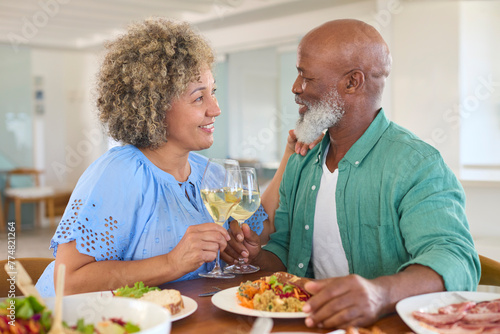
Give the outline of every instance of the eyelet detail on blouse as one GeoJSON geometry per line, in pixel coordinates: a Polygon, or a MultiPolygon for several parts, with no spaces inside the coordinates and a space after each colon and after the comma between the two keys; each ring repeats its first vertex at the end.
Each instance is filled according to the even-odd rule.
{"type": "MultiPolygon", "coordinates": [[[[71,218],[61,221],[55,235],[55,240],[62,240],[58,243],[64,243],[75,239],[78,247],[89,255],[96,257],[99,260],[122,260],[115,249],[114,234],[118,229],[118,222],[111,216],[104,218],[103,226],[105,231],[97,233],[87,226],[89,219],[78,214],[83,204],[81,199],[75,200],[71,204],[71,218]]],[[[97,207],[93,203],[92,208],[97,207]]]]}

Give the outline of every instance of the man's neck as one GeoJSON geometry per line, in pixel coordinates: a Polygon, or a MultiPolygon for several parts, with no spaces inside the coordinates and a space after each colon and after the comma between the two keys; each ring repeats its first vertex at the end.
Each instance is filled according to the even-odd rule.
{"type": "Polygon", "coordinates": [[[363,113],[360,118],[360,113],[347,113],[336,126],[329,128],[327,133],[330,137],[330,145],[326,160],[326,165],[331,172],[338,168],[338,164],[354,144],[364,133],[378,114],[379,109],[372,113],[363,113]]]}

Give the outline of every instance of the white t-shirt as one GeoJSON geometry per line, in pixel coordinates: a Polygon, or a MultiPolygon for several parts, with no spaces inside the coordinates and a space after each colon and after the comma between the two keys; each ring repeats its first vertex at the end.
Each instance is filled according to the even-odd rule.
{"type": "Polygon", "coordinates": [[[326,158],[329,147],[327,147],[325,151],[322,161],[323,172],[320,183],[320,187],[317,195],[314,220],[313,245],[313,255],[312,259],[315,278],[320,279],[331,277],[345,276],[349,274],[349,268],[344,249],[343,248],[337,220],[335,196],[338,177],[338,168],[332,174],[326,165],[326,158]]]}

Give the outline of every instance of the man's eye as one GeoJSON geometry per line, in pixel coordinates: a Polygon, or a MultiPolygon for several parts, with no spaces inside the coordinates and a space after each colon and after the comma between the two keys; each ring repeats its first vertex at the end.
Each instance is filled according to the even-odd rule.
{"type": "Polygon", "coordinates": [[[199,97],[195,99],[195,102],[202,101],[203,100],[203,96],[199,96],[199,97]]]}
{"type": "Polygon", "coordinates": [[[215,88],[213,89],[211,94],[214,95],[215,95],[217,89],[215,88]]]}

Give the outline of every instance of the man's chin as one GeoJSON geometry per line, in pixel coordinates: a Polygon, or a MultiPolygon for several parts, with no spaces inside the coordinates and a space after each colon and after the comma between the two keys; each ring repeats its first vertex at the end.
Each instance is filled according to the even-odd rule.
{"type": "Polygon", "coordinates": [[[312,143],[321,135],[322,131],[316,134],[318,135],[314,136],[315,135],[310,133],[308,134],[299,134],[298,135],[297,130],[295,130],[295,134],[297,138],[297,141],[308,145],[312,143]]]}

